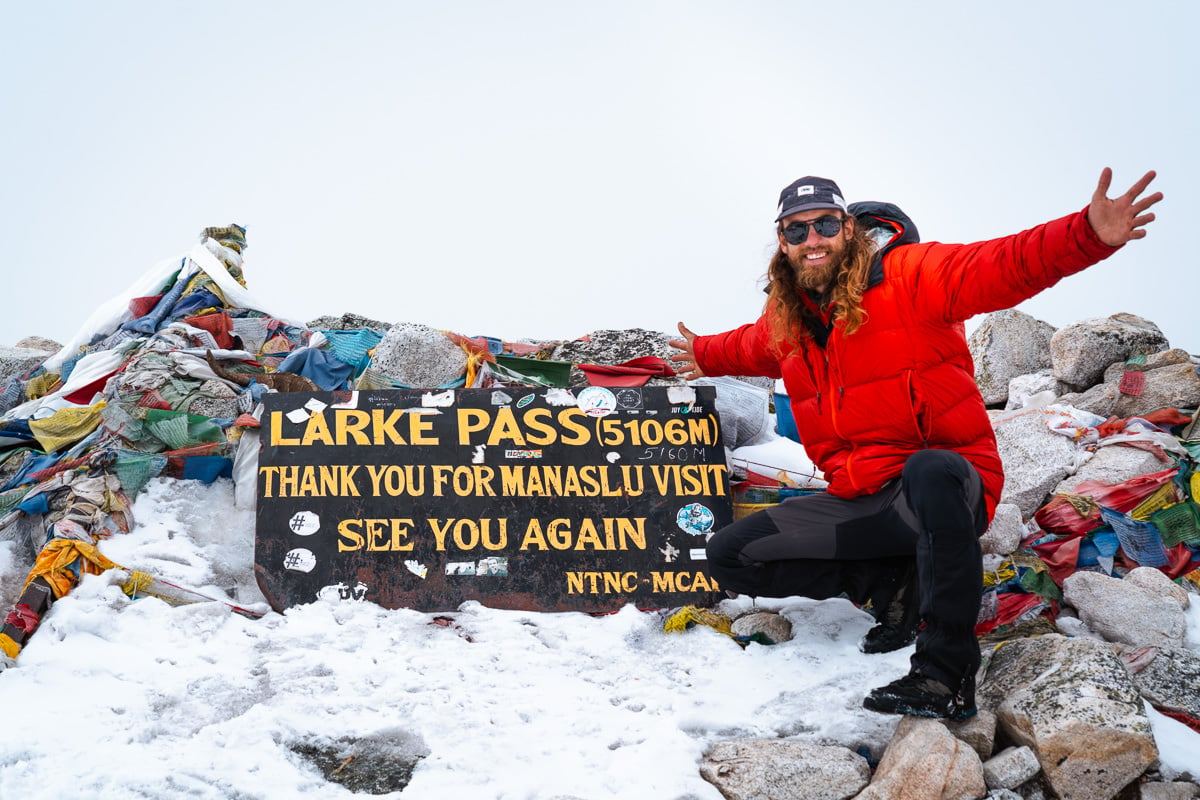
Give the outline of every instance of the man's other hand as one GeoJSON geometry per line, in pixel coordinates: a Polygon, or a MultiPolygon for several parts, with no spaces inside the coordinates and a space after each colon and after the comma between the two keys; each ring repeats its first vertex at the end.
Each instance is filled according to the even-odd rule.
{"type": "Polygon", "coordinates": [[[1138,198],[1156,176],[1154,171],[1148,172],[1124,194],[1112,199],[1106,197],[1112,181],[1112,169],[1105,167],[1102,173],[1088,210],[1088,219],[1098,237],[1109,246],[1118,247],[1131,240],[1143,238],[1146,234],[1144,227],[1155,219],[1154,213],[1144,213],[1152,206],[1162,200],[1163,194],[1158,192],[1141,199],[1138,198]]]}
{"type": "Polygon", "coordinates": [[[676,363],[676,373],[687,380],[692,380],[706,376],[698,366],[693,346],[694,341],[697,335],[686,327],[683,323],[679,321],[678,330],[684,338],[680,340],[672,340],[668,342],[670,346],[683,352],[672,355],[670,360],[676,363]]]}

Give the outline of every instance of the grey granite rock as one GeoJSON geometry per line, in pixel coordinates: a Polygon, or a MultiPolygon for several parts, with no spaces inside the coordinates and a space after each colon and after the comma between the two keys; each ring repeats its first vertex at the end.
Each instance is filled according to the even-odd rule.
{"type": "Polygon", "coordinates": [[[1107,418],[1116,412],[1119,395],[1118,386],[1114,383],[1100,383],[1081,393],[1077,392],[1069,392],[1061,395],[1055,402],[1071,406],[1107,418]]]}
{"type": "Polygon", "coordinates": [[[1054,487],[1053,494],[1071,494],[1083,482],[1092,480],[1107,484],[1117,484],[1138,476],[1171,468],[1171,463],[1164,463],[1152,452],[1138,448],[1121,445],[1112,445],[1098,448],[1091,458],[1074,473],[1063,480],[1054,487]]]}
{"type": "Polygon", "coordinates": [[[793,638],[792,625],[785,616],[773,611],[751,611],[734,619],[731,624],[731,631],[735,636],[750,637],[758,635],[766,638],[769,643],[777,644],[789,641],[793,638]]]}
{"type": "Polygon", "coordinates": [[[1139,800],[1194,800],[1200,796],[1200,786],[1194,783],[1181,781],[1163,782],[1153,781],[1142,784],[1139,788],[1139,800]]]}
{"type": "Polygon", "coordinates": [[[1186,648],[1174,647],[1154,648],[1147,663],[1142,659],[1126,659],[1126,663],[1137,665],[1136,671],[1131,667],[1135,683],[1142,695],[1158,709],[1187,714],[1194,719],[1200,719],[1200,655],[1186,648]]]}
{"type": "Polygon", "coordinates": [[[987,792],[980,758],[970,746],[954,737],[938,720],[909,716],[901,720],[868,787],[858,796],[858,800],[949,800],[953,798],[982,798],[987,792]]]}
{"type": "Polygon", "coordinates": [[[43,350],[38,349],[11,347],[0,347],[0,383],[6,382],[11,377],[19,376],[41,365],[51,354],[43,350]]]}
{"type": "Polygon", "coordinates": [[[385,333],[392,327],[391,323],[383,322],[349,312],[339,316],[333,315],[322,316],[308,322],[306,326],[312,330],[327,330],[350,331],[366,328],[381,333],[385,333]]]}
{"type": "Polygon", "coordinates": [[[1183,604],[1171,589],[1183,591],[1156,568],[1139,567],[1128,574],[1139,573],[1138,577],[1121,579],[1094,572],[1081,571],[1068,576],[1063,583],[1064,601],[1078,611],[1080,619],[1092,630],[1109,641],[1135,646],[1182,646],[1186,632],[1185,598],[1183,604]]]}
{"type": "Polygon", "coordinates": [[[986,315],[968,339],[968,344],[975,366],[975,380],[987,405],[1004,404],[1008,398],[1010,381],[1018,376],[1051,367],[1049,344],[1055,330],[1054,326],[1014,309],[1007,309],[986,315]]]}
{"type": "Polygon", "coordinates": [[[1032,748],[1051,787],[1063,800],[1110,800],[1156,761],[1158,754],[1139,692],[1112,646],[1097,640],[1049,634],[1040,637],[1010,640],[994,651],[985,680],[980,687],[976,698],[983,707],[994,708],[1001,728],[1014,744],[1032,748]]]}
{"type": "Polygon", "coordinates": [[[765,739],[745,739],[718,742],[705,754],[700,766],[701,776],[715,786],[727,800],[757,800],[762,797],[777,800],[845,800],[856,796],[868,782],[870,775],[869,765],[863,757],[845,748],[793,740],[765,739]]]}
{"type": "Polygon", "coordinates": [[[46,338],[38,336],[29,336],[22,339],[15,344],[15,348],[21,348],[37,350],[50,354],[56,353],[62,349],[62,345],[56,341],[46,338]]]}
{"type": "Polygon", "coordinates": [[[1016,505],[1024,518],[1029,518],[1040,508],[1058,483],[1074,472],[1078,456],[1076,447],[1070,439],[1050,430],[1045,421],[1045,415],[1035,409],[1018,412],[1006,412],[992,421],[1005,471],[1005,484],[1000,502],[1016,505]]]}
{"type": "Polygon", "coordinates": [[[1117,402],[1115,412],[1120,417],[1136,416],[1161,408],[1168,407],[1192,409],[1200,405],[1200,376],[1195,365],[1190,362],[1165,366],[1143,372],[1144,384],[1138,394],[1121,393],[1117,402]]]}
{"type": "Polygon", "coordinates": [[[370,366],[403,385],[421,388],[435,388],[451,383],[464,375],[467,363],[467,353],[441,332],[423,325],[403,323],[391,327],[377,346],[370,366]]]}
{"type": "Polygon", "coordinates": [[[994,517],[987,530],[980,539],[981,546],[985,554],[992,554],[1007,555],[1012,553],[1018,548],[1025,531],[1021,510],[1018,506],[1010,503],[1001,503],[996,506],[994,517]]]}
{"type": "Polygon", "coordinates": [[[983,768],[985,783],[989,789],[1013,789],[1036,776],[1042,770],[1032,749],[1023,746],[1006,748],[983,763],[983,768]]]}
{"type": "Polygon", "coordinates": [[[1016,376],[1009,381],[1008,390],[1008,398],[1005,406],[1006,410],[1025,408],[1030,399],[1036,396],[1044,396],[1048,393],[1056,398],[1064,391],[1063,386],[1053,375],[1050,369],[1046,368],[1037,372],[1016,376]]]}
{"type": "Polygon", "coordinates": [[[994,714],[986,709],[979,709],[976,714],[963,720],[942,720],[942,722],[955,737],[969,745],[979,756],[981,760],[988,759],[992,754],[995,746],[996,726],[997,722],[994,714]]]}
{"type": "Polygon", "coordinates": [[[1143,371],[1150,371],[1168,366],[1191,363],[1195,365],[1195,360],[1187,351],[1180,348],[1174,348],[1144,355],[1144,362],[1132,367],[1122,360],[1112,364],[1105,370],[1102,380],[1105,383],[1119,384],[1125,372],[1131,368],[1143,371]]]}
{"type": "Polygon", "coordinates": [[[1134,354],[1153,353],[1168,349],[1169,344],[1165,336],[1153,322],[1131,314],[1121,313],[1105,318],[1086,319],[1059,329],[1051,338],[1050,349],[1054,374],[1059,380],[1081,389],[1089,388],[1098,382],[1108,367],[1115,362],[1124,361],[1134,354]]]}

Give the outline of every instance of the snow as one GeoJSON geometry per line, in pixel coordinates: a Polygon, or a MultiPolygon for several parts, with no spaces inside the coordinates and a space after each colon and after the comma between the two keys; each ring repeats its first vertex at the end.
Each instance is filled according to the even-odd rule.
{"type": "MultiPolygon", "coordinates": [[[[346,798],[359,795],[331,782],[296,750],[350,739],[387,746],[393,755],[422,754],[406,790],[383,796],[411,798],[721,798],[698,774],[698,760],[712,742],[735,736],[795,737],[881,753],[898,719],[866,712],[860,705],[864,692],[905,672],[910,651],[866,656],[856,648],[871,619],[845,601],[759,600],[759,607],[778,609],[794,624],[795,640],[777,646],[740,645],[703,626],[678,635],[662,632],[662,614],[628,608],[607,616],[502,611],[467,603],[443,625],[432,614],[383,609],[369,603],[320,601],[253,621],[215,601],[174,608],[155,598],[131,600],[120,590],[120,574],[86,577],[77,589],[55,604],[13,668],[0,674],[0,783],[4,797],[241,798],[346,798]]],[[[134,532],[103,542],[102,551],[120,564],[256,610],[268,611],[253,581],[253,512],[235,509],[232,483],[201,484],[157,478],[136,500],[134,532]]],[[[1159,716],[1153,726],[1174,769],[1195,773],[1199,736],[1159,716]]],[[[0,601],[11,608],[30,563],[15,542],[0,542],[0,601]]],[[[725,602],[727,613],[751,608],[749,599],[725,602]]],[[[1200,615],[1189,615],[1194,644],[1200,615]]]]}

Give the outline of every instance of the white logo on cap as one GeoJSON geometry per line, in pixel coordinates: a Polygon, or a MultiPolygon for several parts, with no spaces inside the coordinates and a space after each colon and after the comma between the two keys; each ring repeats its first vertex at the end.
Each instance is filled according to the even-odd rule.
{"type": "Polygon", "coordinates": [[[805,195],[811,195],[815,193],[815,186],[811,185],[798,186],[796,192],[798,197],[805,195]]]}

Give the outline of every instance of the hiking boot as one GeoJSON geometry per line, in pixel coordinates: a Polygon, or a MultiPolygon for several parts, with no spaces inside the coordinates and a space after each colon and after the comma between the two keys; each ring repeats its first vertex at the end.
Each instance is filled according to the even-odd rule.
{"type": "Polygon", "coordinates": [[[876,654],[892,652],[912,644],[916,639],[918,632],[918,625],[897,625],[884,622],[877,624],[866,633],[860,644],[860,651],[867,654],[876,654]]]}
{"type": "Polygon", "coordinates": [[[974,677],[965,678],[957,692],[939,681],[917,673],[910,673],[885,686],[873,689],[863,701],[863,706],[869,710],[880,712],[952,719],[965,719],[976,714],[974,677]]]}
{"type": "Polygon", "coordinates": [[[860,644],[860,649],[863,653],[874,654],[891,652],[912,644],[917,637],[920,624],[918,589],[915,569],[910,569],[905,576],[904,581],[896,593],[877,616],[877,624],[866,633],[860,644]]]}

